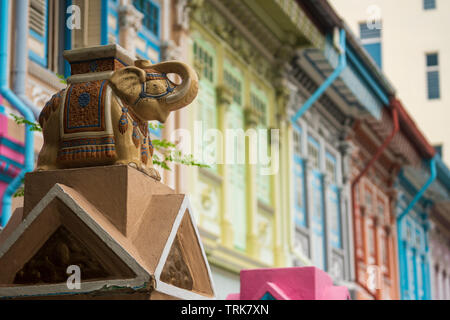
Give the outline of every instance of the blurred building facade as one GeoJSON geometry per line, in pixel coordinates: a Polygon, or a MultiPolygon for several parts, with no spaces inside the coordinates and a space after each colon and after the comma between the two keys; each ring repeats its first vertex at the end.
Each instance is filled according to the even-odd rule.
{"type": "MultiPolygon", "coordinates": [[[[449,206],[450,174],[439,157],[438,179],[400,223],[396,220],[430,176],[427,164],[434,155],[434,150],[403,108],[395,118],[393,110],[398,108],[395,91],[366,51],[327,1],[267,0],[224,1],[214,0],[19,0],[10,2],[10,16],[14,17],[20,5],[28,5],[27,26],[18,25],[13,17],[10,23],[10,82],[15,80],[15,28],[27,28],[29,32],[25,83],[27,96],[38,109],[57,91],[66,86],[61,79],[70,73],[70,67],[62,58],[62,50],[113,43],[118,43],[137,57],[157,62],[167,60],[182,60],[194,66],[200,77],[200,93],[193,104],[170,115],[163,129],[152,130],[153,137],[176,141],[185,153],[197,155],[200,162],[219,161],[207,168],[173,165],[170,171],[160,169],[164,182],[178,191],[190,195],[200,232],[211,267],[219,299],[240,290],[239,270],[246,269],[314,265],[330,274],[335,284],[348,286],[353,299],[412,299],[449,298],[449,206]],[[339,66],[344,54],[347,63],[338,77],[301,117],[292,119],[339,66]],[[263,151],[264,164],[250,164],[248,160],[252,145],[263,151]],[[381,148],[396,126],[395,137],[386,149],[381,148]],[[344,49],[340,44],[343,30],[347,34],[344,49]],[[270,175],[264,174],[271,166],[275,171],[270,175]],[[381,150],[372,167],[371,159],[381,150]],[[227,129],[234,129],[232,136],[225,134],[227,129]],[[360,174],[354,192],[352,185],[360,174]]],[[[0,103],[0,193],[23,166],[24,128],[13,121],[9,114],[17,112],[6,102],[0,103]]],[[[36,133],[36,155],[42,144],[40,134],[36,133]]]]}
{"type": "Polygon", "coordinates": [[[446,41],[448,37],[446,33],[450,17],[450,2],[443,0],[402,0],[398,1],[380,0],[331,0],[329,1],[346,22],[379,66],[388,76],[397,90],[397,94],[404,102],[408,110],[427,134],[432,144],[438,146],[442,146],[442,158],[446,163],[450,163],[450,150],[446,150],[450,144],[447,124],[444,119],[448,116],[448,107],[450,100],[445,91],[450,82],[450,65],[446,62],[450,60],[450,44],[446,41]],[[434,114],[439,114],[443,117],[436,118],[434,114]]]}

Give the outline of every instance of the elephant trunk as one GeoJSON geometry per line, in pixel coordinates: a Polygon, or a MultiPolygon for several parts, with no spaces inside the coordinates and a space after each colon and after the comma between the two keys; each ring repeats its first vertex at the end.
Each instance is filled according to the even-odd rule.
{"type": "Polygon", "coordinates": [[[197,74],[193,68],[184,63],[177,61],[167,61],[169,62],[164,62],[151,66],[155,69],[163,73],[174,73],[179,75],[182,79],[182,83],[175,88],[173,93],[169,95],[165,98],[165,104],[169,111],[174,111],[179,109],[189,104],[194,100],[197,95],[198,91],[198,78],[197,74]]]}

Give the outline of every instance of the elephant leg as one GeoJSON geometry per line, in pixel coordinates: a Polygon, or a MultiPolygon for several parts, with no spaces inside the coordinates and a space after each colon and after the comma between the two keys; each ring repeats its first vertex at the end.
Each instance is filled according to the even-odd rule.
{"type": "Polygon", "coordinates": [[[158,181],[162,180],[161,179],[161,177],[158,171],[154,168],[146,168],[145,171],[146,174],[155,179],[158,181]]]}
{"type": "MultiPolygon", "coordinates": [[[[122,114],[122,109],[117,101],[115,97],[112,100],[111,110],[112,122],[115,140],[115,145],[117,160],[116,158],[115,164],[127,165],[133,167],[142,172],[159,181],[161,178],[158,172],[152,166],[149,168],[142,162],[141,155],[141,148],[136,146],[133,142],[132,137],[132,126],[131,119],[128,119],[128,129],[123,133],[119,131],[119,120],[122,114]]],[[[148,160],[152,163],[151,159],[148,160]]]]}
{"type": "Polygon", "coordinates": [[[113,97],[112,102],[111,109],[111,113],[112,123],[115,141],[116,160],[114,164],[119,165],[128,165],[140,170],[141,162],[139,155],[139,148],[136,148],[132,140],[132,126],[131,121],[132,120],[128,119],[128,128],[124,133],[120,132],[118,126],[119,120],[122,114],[121,109],[115,97],[113,97]]]}
{"type": "Polygon", "coordinates": [[[59,116],[59,112],[53,112],[50,116],[48,120],[44,123],[43,130],[43,135],[44,141],[43,146],[39,154],[37,162],[37,166],[36,171],[42,171],[58,169],[57,156],[58,152],[60,135],[59,116]]]}
{"type": "Polygon", "coordinates": [[[160,182],[161,178],[161,177],[158,171],[153,166],[151,159],[150,158],[151,166],[142,164],[142,166],[138,169],[153,178],[160,182]]]}
{"type": "Polygon", "coordinates": [[[146,172],[145,173],[158,181],[162,180],[161,179],[161,177],[158,171],[154,168],[152,156],[150,154],[149,156],[149,160],[148,158],[147,163],[142,163],[142,171],[146,172]]]}

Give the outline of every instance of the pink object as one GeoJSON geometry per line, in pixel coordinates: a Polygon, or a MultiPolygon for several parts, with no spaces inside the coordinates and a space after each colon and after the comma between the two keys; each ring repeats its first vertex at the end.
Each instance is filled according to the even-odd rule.
{"type": "MultiPolygon", "coordinates": [[[[6,136],[8,131],[8,120],[6,116],[5,115],[0,113],[0,135],[6,136]]],[[[0,104],[1,106],[1,102],[0,104]]]]}
{"type": "MultiPolygon", "coordinates": [[[[22,153],[12,149],[0,143],[0,155],[15,161],[21,164],[25,163],[24,162],[24,156],[22,153]]],[[[8,119],[6,115],[0,114],[0,137],[2,137],[6,138],[10,141],[19,145],[24,146],[23,142],[20,141],[12,137],[9,137],[8,132],[8,119]]]]}
{"type": "MultiPolygon", "coordinates": [[[[20,152],[10,147],[3,143],[2,139],[0,139],[0,155],[4,159],[9,159],[14,161],[19,164],[23,165],[24,161],[24,155],[20,152]]],[[[6,115],[0,113],[0,138],[4,138],[20,146],[23,146],[23,143],[9,136],[8,127],[8,119],[6,115]]],[[[0,159],[0,172],[7,175],[11,177],[15,177],[22,170],[18,166],[13,164],[9,165],[4,161],[0,159]]],[[[0,199],[3,195],[4,191],[8,184],[2,181],[0,184],[0,199]]],[[[0,97],[0,105],[1,103],[1,95],[0,97]]]]}
{"type": "Polygon", "coordinates": [[[21,153],[13,150],[3,145],[0,145],[0,155],[4,156],[17,162],[21,164],[25,163],[24,162],[24,155],[21,153]]]}
{"type": "Polygon", "coordinates": [[[325,272],[315,267],[295,267],[291,268],[262,269],[246,270],[241,270],[240,277],[241,282],[240,286],[241,290],[240,294],[231,294],[227,296],[227,300],[311,300],[349,300],[350,296],[347,288],[342,286],[334,286],[331,277],[325,272]]]}

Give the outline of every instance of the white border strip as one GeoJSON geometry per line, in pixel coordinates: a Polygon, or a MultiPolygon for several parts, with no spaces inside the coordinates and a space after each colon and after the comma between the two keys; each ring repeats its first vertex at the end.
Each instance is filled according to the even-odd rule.
{"type": "Polygon", "coordinates": [[[171,232],[155,271],[156,289],[158,291],[181,299],[192,300],[209,300],[216,299],[216,293],[212,279],[211,272],[201,240],[193,214],[192,208],[188,196],[184,194],[184,198],[176,218],[173,224],[171,232]],[[211,284],[213,295],[213,297],[209,297],[171,285],[161,281],[160,278],[161,274],[166,262],[176,235],[184,216],[185,210],[188,210],[195,233],[208,273],[208,277],[211,284]]]}

